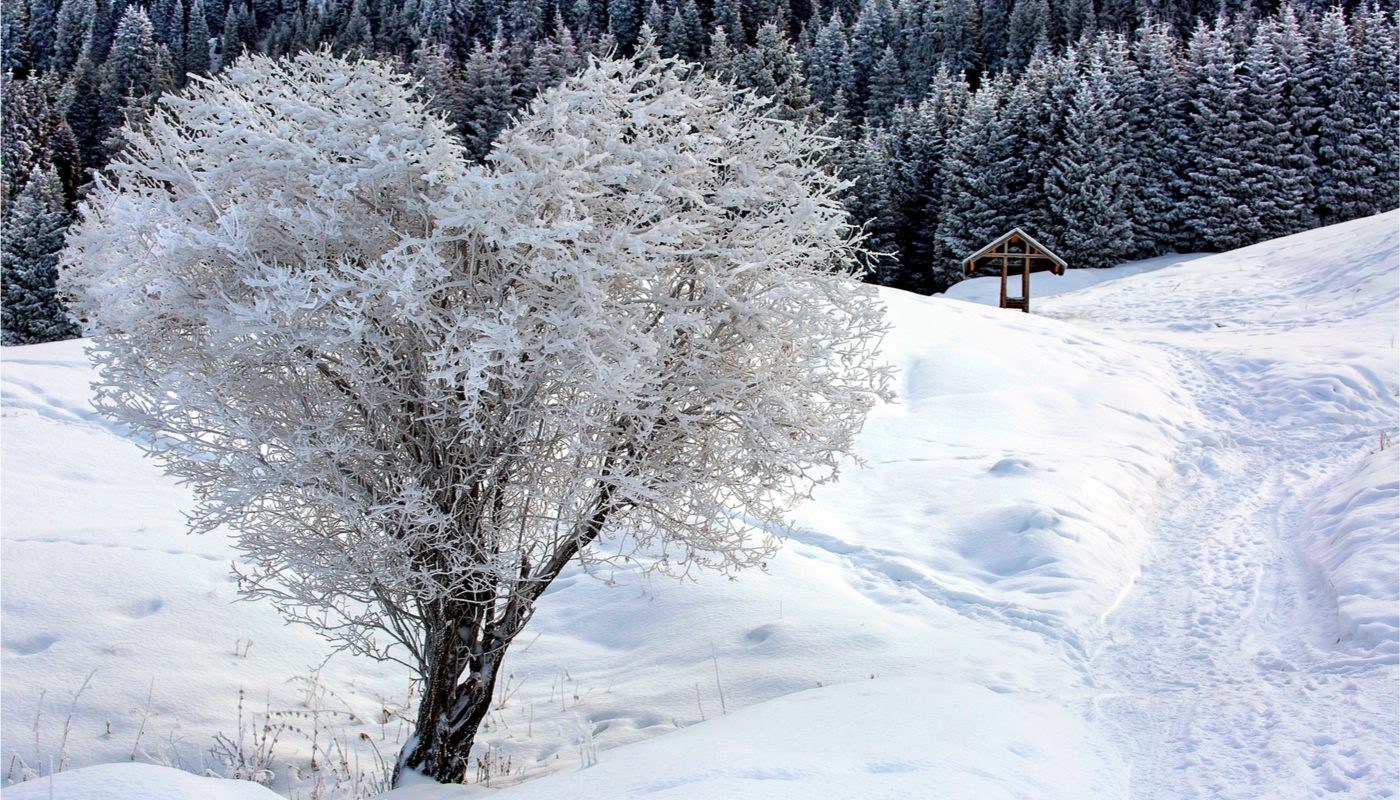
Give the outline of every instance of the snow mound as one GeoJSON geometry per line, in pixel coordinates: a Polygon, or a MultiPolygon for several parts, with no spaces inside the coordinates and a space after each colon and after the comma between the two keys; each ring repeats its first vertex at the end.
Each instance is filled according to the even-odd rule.
{"type": "Polygon", "coordinates": [[[1340,628],[1345,638],[1391,655],[1400,653],[1400,586],[1396,586],[1400,570],[1400,500],[1400,450],[1393,445],[1365,457],[1351,474],[1336,483],[1304,513],[1302,528],[1303,553],[1325,581],[1329,597],[1335,604],[1340,628]]]}
{"type": "Polygon", "coordinates": [[[110,763],[64,772],[7,788],[3,792],[4,800],[192,800],[277,800],[280,796],[265,787],[254,783],[197,776],[176,769],[140,763],[110,763]]]}
{"type": "MultiPolygon", "coordinates": [[[[1030,279],[1033,311],[1038,308],[1038,300],[1082,290],[1103,283],[1131,277],[1205,257],[1204,253],[1190,254],[1173,254],[1120,264],[1110,268],[1090,269],[1069,268],[1060,276],[1047,272],[1033,273],[1030,279]]],[[[952,286],[944,293],[944,297],[985,305],[998,306],[1000,301],[1000,276],[982,276],[963,280],[952,286]]],[[[1019,296],[1021,279],[1018,275],[1011,278],[1008,285],[1011,292],[1019,296]]]]}
{"type": "MultiPolygon", "coordinates": [[[[558,773],[491,794],[501,800],[646,797],[661,800],[704,800],[727,797],[755,800],[846,800],[857,797],[1070,798],[1122,796],[1124,788],[1111,756],[1104,755],[1112,746],[1094,736],[1087,720],[1050,698],[1002,694],[983,687],[947,685],[921,678],[884,678],[802,691],[661,737],[608,752],[604,760],[589,768],[558,773]]],[[[399,790],[383,796],[385,800],[431,800],[473,796],[432,786],[399,790]]]]}

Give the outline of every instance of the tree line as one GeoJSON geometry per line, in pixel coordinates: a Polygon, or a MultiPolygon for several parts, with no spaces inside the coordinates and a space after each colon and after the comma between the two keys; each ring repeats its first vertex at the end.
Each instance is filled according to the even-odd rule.
{"type": "Polygon", "coordinates": [[[664,54],[682,56],[772,99],[771,114],[822,122],[843,144],[832,157],[852,182],[846,201],[884,255],[872,266],[871,281],[922,291],[940,291],[957,279],[957,259],[1014,224],[1026,227],[1078,267],[1173,250],[1221,249],[1394,207],[1397,169],[1397,35],[1394,8],[1372,5],[1280,6],[1269,0],[521,0],[155,0],[145,5],[119,0],[17,0],[0,8],[1,123],[0,218],[3,229],[3,337],[10,344],[77,336],[54,290],[58,251],[88,176],[105,166],[120,146],[112,134],[128,119],[140,120],[159,95],[218,71],[243,51],[282,56],[321,47],[393,58],[416,75],[476,158],[484,157],[500,129],[542,88],[557,84],[595,55],[632,51],[645,36],[664,54]]]}

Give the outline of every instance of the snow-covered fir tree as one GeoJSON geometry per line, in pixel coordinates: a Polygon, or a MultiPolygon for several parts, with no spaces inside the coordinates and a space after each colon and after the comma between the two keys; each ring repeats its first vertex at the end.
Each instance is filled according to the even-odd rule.
{"type": "Polygon", "coordinates": [[[1112,266],[1130,258],[1135,251],[1132,212],[1132,184],[1127,174],[1131,167],[1128,159],[1126,123],[1114,105],[1112,78],[1102,63],[1091,63],[1074,91],[1066,121],[1064,141],[1045,177],[1045,193],[1052,216],[1048,230],[1055,232],[1054,250],[1075,266],[1089,268],[1112,266]]]}
{"type": "Polygon", "coordinates": [[[7,206],[0,224],[0,308],[0,337],[6,345],[26,344],[68,338],[78,335],[78,328],[70,322],[57,294],[58,265],[69,220],[62,185],[53,167],[34,166],[23,188],[7,206]]]}

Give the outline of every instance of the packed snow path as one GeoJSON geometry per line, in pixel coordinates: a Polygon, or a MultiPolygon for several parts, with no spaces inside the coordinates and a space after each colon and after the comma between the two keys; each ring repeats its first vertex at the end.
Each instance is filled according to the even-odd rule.
{"type": "MultiPolygon", "coordinates": [[[[1109,619],[1106,641],[1091,667],[1106,691],[1101,706],[1129,744],[1134,798],[1278,797],[1279,786],[1296,787],[1300,797],[1343,791],[1354,797],[1387,796],[1396,783],[1395,773],[1375,768],[1391,762],[1396,716],[1392,655],[1355,658],[1337,650],[1336,614],[1327,615],[1324,596],[1300,561],[1296,541],[1304,505],[1346,467],[1355,450],[1333,440],[1334,431],[1280,433],[1269,425],[1242,418],[1213,437],[1203,438],[1186,464],[1178,501],[1166,511],[1157,530],[1156,549],[1120,612],[1109,619]]],[[[1182,370],[1198,372],[1192,386],[1211,419],[1230,419],[1241,387],[1181,352],[1182,370]]]]}
{"type": "MultiPolygon", "coordinates": [[[[1358,641],[1339,625],[1338,598],[1308,559],[1308,507],[1354,472],[1358,461],[1383,457],[1391,482],[1369,492],[1395,495],[1393,460],[1378,452],[1381,432],[1394,429],[1395,397],[1366,365],[1311,360],[1308,347],[1368,334],[1350,324],[1395,301],[1393,291],[1358,292],[1349,314],[1330,304],[1311,315],[1301,307],[1287,259],[1302,257],[1279,247],[1239,259],[1236,285],[1255,289],[1233,297],[1187,290],[1175,280],[1172,292],[1134,292],[1129,306],[1114,304],[1112,289],[1053,308],[1049,316],[1096,318],[1116,334],[1165,349],[1209,425],[1183,453],[1177,486],[1169,490],[1140,579],[1110,616],[1089,670],[1100,691],[1098,709],[1126,752],[1133,798],[1394,797],[1396,792],[1397,698],[1393,627],[1376,642],[1358,641]],[[1282,327],[1293,342],[1279,342],[1278,317],[1295,317],[1282,327]],[[1270,355],[1250,346],[1251,336],[1274,351],[1270,355]]],[[[1349,251],[1343,235],[1328,243],[1342,269],[1385,268],[1349,251]]],[[[1307,276],[1323,291],[1339,272],[1307,276]]]]}

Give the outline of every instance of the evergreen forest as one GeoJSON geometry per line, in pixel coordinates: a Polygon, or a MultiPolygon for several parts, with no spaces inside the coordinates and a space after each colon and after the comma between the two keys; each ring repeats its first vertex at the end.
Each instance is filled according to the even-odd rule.
{"type": "Polygon", "coordinates": [[[423,93],[453,122],[472,156],[483,159],[512,114],[595,55],[651,48],[695,62],[771,100],[771,115],[811,120],[839,140],[835,167],[850,181],[845,202],[881,255],[869,267],[873,282],[928,293],[959,281],[959,259],[1011,227],[1021,226],[1077,267],[1099,267],[1167,252],[1218,251],[1394,208],[1400,171],[1400,37],[1393,3],[1280,4],[1265,0],[405,0],[37,0],[10,0],[0,7],[3,106],[0,111],[0,216],[3,220],[3,340],[8,345],[76,337],[54,286],[64,237],[87,185],[113,156],[121,124],[138,125],[157,97],[219,70],[245,51],[280,56],[318,47],[394,60],[421,79],[423,93]]]}

